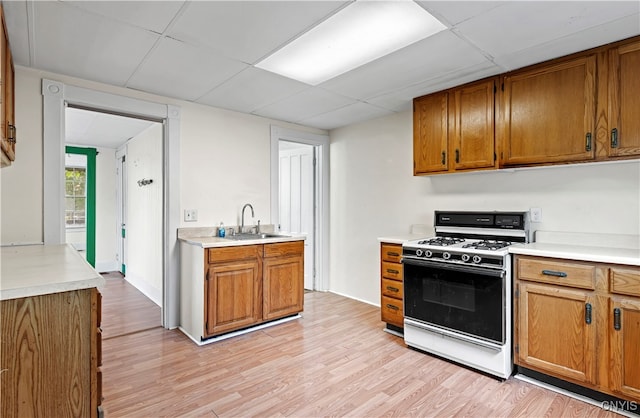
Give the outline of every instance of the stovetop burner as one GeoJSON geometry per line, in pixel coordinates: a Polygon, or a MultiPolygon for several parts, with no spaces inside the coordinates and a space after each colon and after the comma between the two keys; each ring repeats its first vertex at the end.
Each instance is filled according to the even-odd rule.
{"type": "Polygon", "coordinates": [[[485,250],[495,251],[508,246],[512,245],[512,242],[508,241],[490,240],[480,240],[482,241],[477,241],[469,243],[462,245],[462,248],[478,249],[485,250]]]}
{"type": "Polygon", "coordinates": [[[437,246],[448,246],[453,245],[464,242],[466,240],[462,238],[448,237],[435,237],[428,239],[419,241],[418,244],[430,245],[437,246]]]}

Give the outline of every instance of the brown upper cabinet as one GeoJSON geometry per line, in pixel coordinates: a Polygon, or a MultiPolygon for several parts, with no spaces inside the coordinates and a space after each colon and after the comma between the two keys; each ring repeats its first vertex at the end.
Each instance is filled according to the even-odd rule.
{"type": "Polygon", "coordinates": [[[450,172],[474,169],[495,168],[494,108],[496,84],[495,78],[463,86],[443,92],[418,98],[414,102],[414,175],[450,172]]]}
{"type": "Polygon", "coordinates": [[[1,135],[0,142],[1,153],[0,163],[0,167],[4,167],[10,165],[15,159],[15,149],[16,137],[14,101],[14,70],[12,58],[7,35],[2,6],[0,5],[0,83],[1,87],[0,98],[1,103],[0,110],[0,131],[1,135]]]}
{"type": "Polygon", "coordinates": [[[608,139],[604,144],[609,156],[617,156],[640,155],[640,76],[640,39],[630,43],[621,45],[608,51],[609,70],[608,85],[608,108],[609,120],[608,139]]]}
{"type": "Polygon", "coordinates": [[[593,55],[510,74],[503,77],[503,92],[501,99],[500,157],[502,166],[508,166],[591,160],[595,157],[595,135],[594,131],[596,103],[596,59],[593,55]]]}
{"type": "Polygon", "coordinates": [[[636,158],[640,157],[640,79],[636,76],[640,71],[640,37],[636,37],[472,83],[414,99],[414,176],[465,171],[636,158]]]}

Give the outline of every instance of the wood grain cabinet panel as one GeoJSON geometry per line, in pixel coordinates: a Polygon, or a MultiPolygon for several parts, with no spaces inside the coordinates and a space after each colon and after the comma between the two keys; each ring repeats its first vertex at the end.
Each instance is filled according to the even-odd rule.
{"type": "Polygon", "coordinates": [[[500,141],[501,155],[501,166],[511,166],[592,160],[595,154],[596,66],[595,54],[523,71],[518,71],[503,77],[503,92],[501,102],[502,120],[500,141]]]}
{"type": "Polygon", "coordinates": [[[550,259],[540,258],[533,259],[529,258],[519,258],[516,265],[518,277],[523,280],[528,280],[558,285],[582,288],[591,290],[595,289],[595,284],[596,268],[593,264],[550,259]]]}
{"type": "Polygon", "coordinates": [[[608,155],[613,157],[632,156],[640,156],[640,76],[640,39],[630,43],[624,44],[609,50],[609,138],[606,144],[608,148],[608,155]]]}
{"type": "Polygon", "coordinates": [[[264,294],[263,309],[263,315],[265,320],[271,320],[291,315],[303,311],[304,292],[303,285],[303,257],[301,253],[300,255],[289,256],[265,259],[264,264],[263,290],[264,294]]]}
{"type": "Polygon", "coordinates": [[[413,105],[414,112],[413,123],[413,129],[414,175],[418,175],[448,171],[449,164],[448,147],[448,93],[444,92],[430,95],[415,99],[413,105]]]}
{"type": "Polygon", "coordinates": [[[611,307],[610,312],[611,316],[609,336],[611,351],[611,384],[613,391],[621,395],[640,401],[640,298],[621,298],[617,297],[611,299],[611,307]]]}
{"type": "Polygon", "coordinates": [[[96,323],[97,289],[83,289],[45,295],[6,300],[0,302],[1,339],[0,352],[0,416],[7,418],[18,417],[96,417],[101,400],[100,373],[98,366],[98,339],[96,323]]]}
{"type": "Polygon", "coordinates": [[[0,141],[1,155],[0,166],[3,167],[10,165],[15,159],[16,134],[15,121],[15,92],[14,69],[11,51],[9,46],[3,10],[0,4],[0,92],[0,141]]]}
{"type": "Polygon", "coordinates": [[[260,263],[255,259],[250,259],[211,265],[208,270],[205,290],[206,300],[206,331],[209,336],[253,325],[259,322],[262,318],[262,309],[261,276],[260,263]]]}
{"type": "Polygon", "coordinates": [[[381,288],[381,320],[386,323],[400,329],[404,327],[403,306],[403,299],[404,295],[403,282],[403,265],[401,264],[402,252],[402,245],[398,244],[382,243],[380,248],[381,262],[380,266],[381,288]]]}
{"type": "Polygon", "coordinates": [[[517,358],[518,364],[548,372],[559,377],[566,377],[578,382],[595,383],[596,369],[595,353],[596,335],[595,324],[591,319],[587,319],[588,311],[592,312],[596,304],[595,299],[586,292],[543,285],[520,283],[519,288],[520,295],[519,326],[520,334],[517,358]]]}

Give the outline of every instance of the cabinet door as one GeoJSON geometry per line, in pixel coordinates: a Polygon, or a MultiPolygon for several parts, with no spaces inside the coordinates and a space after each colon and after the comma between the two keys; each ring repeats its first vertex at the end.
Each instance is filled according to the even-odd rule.
{"type": "Polygon", "coordinates": [[[303,281],[304,275],[303,256],[288,256],[286,257],[269,258],[264,260],[263,290],[264,294],[263,311],[263,316],[265,320],[270,320],[298,313],[303,310],[303,300],[304,296],[303,281]]]}
{"type": "Polygon", "coordinates": [[[494,98],[495,80],[490,80],[457,89],[450,93],[449,111],[448,120],[450,132],[449,140],[451,145],[449,154],[453,160],[454,169],[458,170],[495,167],[494,98]]]}
{"type": "Polygon", "coordinates": [[[261,305],[260,266],[257,260],[246,260],[236,262],[211,265],[208,270],[206,284],[206,310],[205,314],[206,322],[205,328],[208,335],[213,335],[253,325],[261,320],[261,305]]]}
{"type": "Polygon", "coordinates": [[[596,61],[595,56],[587,56],[556,64],[504,76],[501,111],[503,126],[500,140],[501,146],[501,164],[506,166],[587,160],[594,159],[595,131],[595,81],[596,61]]]}
{"type": "Polygon", "coordinates": [[[516,359],[517,364],[544,372],[562,378],[569,378],[582,383],[595,383],[596,369],[595,344],[596,340],[595,323],[595,297],[586,292],[566,289],[561,287],[532,284],[519,282],[518,310],[519,332],[516,359]]]}
{"type": "Polygon", "coordinates": [[[447,119],[448,93],[437,93],[431,95],[422,97],[414,100],[414,115],[413,119],[414,139],[414,175],[426,174],[437,172],[444,172],[448,170],[448,159],[447,152],[448,136],[447,119]]]}
{"type": "Polygon", "coordinates": [[[611,386],[614,391],[640,401],[640,299],[628,298],[616,298],[611,300],[610,313],[611,317],[609,334],[611,351],[611,386]]]}
{"type": "Polygon", "coordinates": [[[610,69],[609,74],[609,104],[610,126],[608,147],[609,145],[609,156],[640,155],[640,76],[640,41],[615,48],[609,52],[610,69]]]}

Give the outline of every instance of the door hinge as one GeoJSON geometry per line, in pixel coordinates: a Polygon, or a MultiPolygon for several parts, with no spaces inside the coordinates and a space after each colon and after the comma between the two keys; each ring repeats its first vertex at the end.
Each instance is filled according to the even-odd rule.
{"type": "Polygon", "coordinates": [[[520,291],[519,293],[519,288],[516,288],[515,292],[515,296],[516,298],[519,297],[520,291]]]}
{"type": "Polygon", "coordinates": [[[497,155],[498,154],[494,153],[494,163],[497,159],[497,155]]]}
{"type": "Polygon", "coordinates": [[[126,155],[123,155],[122,158],[122,159],[123,164],[126,160],[126,155]]]}
{"type": "Polygon", "coordinates": [[[504,91],[504,83],[502,83],[501,86],[501,90],[504,91]]]}
{"type": "Polygon", "coordinates": [[[497,87],[494,83],[494,94],[497,93],[497,87]]]}
{"type": "Polygon", "coordinates": [[[515,347],[515,352],[519,354],[519,344],[516,344],[515,347]]]}

